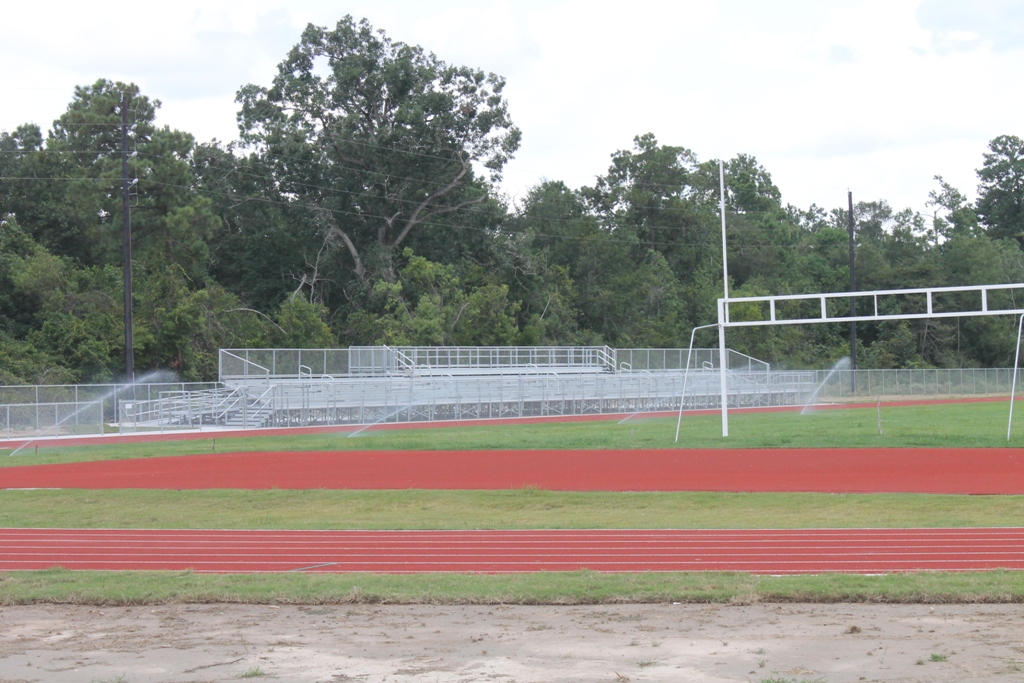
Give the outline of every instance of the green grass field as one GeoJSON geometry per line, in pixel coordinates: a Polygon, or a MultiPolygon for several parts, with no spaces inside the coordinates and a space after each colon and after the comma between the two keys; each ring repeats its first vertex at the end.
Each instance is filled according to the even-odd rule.
{"type": "Polygon", "coordinates": [[[575,529],[827,528],[978,527],[1018,525],[1024,518],[1024,496],[962,496],[958,495],[673,492],[561,492],[523,489],[506,491],[214,490],[185,491],[143,490],[0,490],[0,527],[232,529],[575,529]]]}
{"type": "Polygon", "coordinates": [[[131,605],[179,603],[330,604],[363,603],[418,604],[586,604],[607,603],[702,602],[745,604],[760,602],[868,602],[887,603],[1024,602],[1024,572],[932,573],[867,576],[830,574],[806,576],[764,576],[723,572],[604,574],[588,571],[501,575],[421,574],[417,575],[317,574],[202,575],[189,572],[86,572],[52,569],[43,571],[0,574],[0,605],[45,603],[66,604],[131,605]]]}
{"type": "Polygon", "coordinates": [[[684,415],[678,444],[674,442],[676,419],[635,417],[621,424],[616,419],[581,422],[439,427],[367,430],[352,438],[343,433],[243,437],[214,432],[209,439],[131,444],[105,444],[97,446],[26,448],[10,458],[11,449],[0,449],[0,467],[34,464],[196,454],[217,451],[360,450],[387,449],[405,450],[546,449],[718,448],[891,447],[1024,447],[1024,424],[1009,443],[1006,438],[1008,404],[1002,401],[898,407],[881,405],[882,434],[878,434],[878,414],[875,408],[819,409],[803,415],[798,412],[733,412],[730,419],[730,437],[722,439],[719,415],[684,415]]]}
{"type": "MultiPolygon", "coordinates": [[[[1024,516],[1024,496],[879,495],[678,493],[569,493],[527,489],[508,491],[188,491],[122,490],[0,491],[0,527],[304,529],[732,528],[954,527],[1019,525],[1024,516]]],[[[426,575],[408,577],[379,575],[306,576],[214,576],[161,572],[77,572],[51,571],[0,574],[0,605],[44,601],[134,604],[171,601],[286,602],[482,602],[559,603],[644,601],[866,600],[873,601],[1024,601],[1024,572],[906,574],[883,577],[843,576],[764,577],[722,573],[607,575],[588,572],[494,576],[426,575]]],[[[367,431],[353,439],[344,434],[244,437],[66,448],[26,449],[13,458],[0,451],[0,466],[179,455],[227,451],[375,449],[632,448],[672,448],[676,420],[634,418],[624,423],[605,421],[367,431]]],[[[876,409],[818,410],[807,415],[790,412],[732,414],[730,438],[721,439],[719,416],[684,416],[681,447],[1006,447],[1006,402],[904,407],[882,406],[882,435],[876,409]]],[[[1009,445],[1024,446],[1024,427],[1009,445]]]]}

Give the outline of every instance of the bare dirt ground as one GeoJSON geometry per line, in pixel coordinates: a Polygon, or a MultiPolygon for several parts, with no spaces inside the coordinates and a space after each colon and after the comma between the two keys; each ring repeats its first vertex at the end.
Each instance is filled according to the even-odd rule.
{"type": "Polygon", "coordinates": [[[182,605],[116,608],[50,606],[0,607],[0,682],[174,683],[244,679],[322,682],[357,681],[364,682],[575,681],[623,683],[627,681],[905,681],[1024,680],[1024,605],[668,605],[599,606],[292,606],[182,605]]]}

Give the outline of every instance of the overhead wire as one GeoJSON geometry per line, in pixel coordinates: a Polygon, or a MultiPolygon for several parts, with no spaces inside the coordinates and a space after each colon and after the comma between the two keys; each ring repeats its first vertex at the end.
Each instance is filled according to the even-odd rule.
{"type": "MultiPolygon", "coordinates": [[[[652,241],[636,236],[632,239],[622,239],[609,235],[606,231],[602,233],[582,236],[559,233],[547,233],[535,231],[519,231],[472,226],[434,220],[425,220],[418,224],[423,226],[489,233],[502,233],[507,235],[526,234],[532,237],[582,242],[599,239],[603,242],[641,246],[650,245],[662,247],[682,246],[687,247],[714,247],[717,233],[704,241],[652,241]]],[[[293,202],[262,197],[244,196],[232,193],[146,179],[139,184],[146,183],[232,199],[238,199],[309,211],[312,207],[297,205],[293,202]]],[[[386,216],[331,208],[322,208],[334,215],[383,220],[386,216]]],[[[9,178],[0,177],[0,181],[5,180],[82,180],[109,181],[118,179],[89,177],[71,178],[9,178]]],[[[789,246],[785,244],[744,242],[743,247],[777,248],[789,246]]],[[[657,229],[671,229],[678,226],[653,226],[657,229]]]]}
{"type": "MultiPolygon", "coordinates": [[[[405,155],[452,162],[451,158],[416,151],[404,148],[376,143],[370,143],[350,137],[337,137],[333,139],[361,146],[372,146],[376,148],[399,152],[405,155]]],[[[658,183],[645,181],[642,186],[671,191],[677,190],[679,185],[664,183],[658,183]]],[[[72,122],[67,125],[90,126],[106,126],[119,127],[120,123],[72,122]]],[[[303,157],[298,157],[276,153],[271,154],[265,151],[263,153],[280,160],[304,161],[303,157]]],[[[683,174],[692,176],[694,168],[680,170],[683,174]]],[[[342,160],[334,160],[333,163],[346,166],[351,166],[342,160]]],[[[355,167],[359,172],[373,174],[375,173],[366,169],[355,167]]],[[[834,208],[843,209],[842,205],[834,208]]],[[[693,165],[698,165],[695,159],[693,165]]],[[[26,154],[31,150],[25,150],[26,154]]],[[[63,150],[53,150],[59,152],[63,150]]]]}
{"type": "MultiPolygon", "coordinates": [[[[370,143],[349,137],[340,137],[336,139],[357,145],[372,146],[382,149],[397,151],[407,155],[418,156],[425,158],[449,160],[442,157],[395,146],[384,145],[377,143],[370,143]]],[[[78,122],[62,122],[61,126],[104,126],[119,127],[120,123],[78,122]]],[[[645,183],[645,187],[659,188],[670,191],[677,189],[675,185],[660,183],[645,183]]],[[[276,154],[277,158],[298,160],[299,158],[276,154]]],[[[927,215],[927,210],[914,209],[918,214],[927,215]]],[[[683,169],[683,173],[692,174],[693,168],[689,169],[683,169]]],[[[694,155],[692,163],[694,167],[699,165],[694,155]]],[[[616,153],[622,152],[632,153],[632,150],[620,150],[616,153]]],[[[844,206],[839,205],[833,209],[843,210],[844,206]]],[[[711,159],[704,164],[711,163],[716,160],[711,159]]],[[[364,169],[359,169],[363,172],[370,172],[364,169]]],[[[843,188],[830,188],[834,190],[843,188]]],[[[754,157],[749,157],[755,161],[754,157]]],[[[778,188],[774,184],[771,186],[778,188]]],[[[155,124],[151,124],[156,128],[155,124]]]]}
{"type": "MultiPolygon", "coordinates": [[[[4,150],[0,153],[28,153],[110,156],[120,156],[119,151],[41,149],[37,150],[4,150]]],[[[373,171],[342,162],[334,162],[361,174],[382,176],[388,179],[419,182],[438,185],[444,182],[373,171]]],[[[294,207],[293,202],[277,202],[264,197],[247,197],[236,193],[218,192],[199,186],[187,187],[162,183],[166,185],[242,200],[257,200],[294,207]]],[[[286,184],[291,187],[324,192],[362,196],[363,192],[334,187],[294,181],[290,181],[286,184]]],[[[229,148],[228,152],[232,165],[221,177],[222,181],[232,174],[259,180],[266,180],[268,176],[243,170],[241,160],[233,155],[229,148]]],[[[708,246],[709,241],[687,242],[678,240],[668,241],[650,241],[638,237],[634,242],[656,246],[708,246]]],[[[195,146],[189,159],[176,155],[156,154],[148,152],[137,152],[140,157],[196,163],[195,146]]],[[[0,180],[109,180],[113,179],[88,177],[76,178],[29,177],[7,176],[0,180]]],[[[334,214],[382,220],[385,216],[334,208],[329,210],[334,214]]],[[[486,231],[491,229],[425,220],[422,225],[486,231]]],[[[634,228],[650,230],[679,230],[680,225],[648,224],[634,228]]],[[[746,225],[742,231],[778,234],[777,228],[746,225]]],[[[575,236],[531,231],[535,236],[561,239],[586,239],[575,236]]],[[[737,213],[746,217],[773,215],[786,210],[780,207],[776,210],[762,212],[754,211],[737,213]]],[[[307,158],[263,152],[280,161],[294,161],[307,162],[307,158]]],[[[757,243],[745,241],[743,247],[777,248],[783,245],[778,242],[757,243]]],[[[629,208],[643,210],[671,210],[660,204],[634,205],[629,208]]],[[[448,161],[452,159],[402,149],[404,154],[448,161]]],[[[392,201],[417,206],[422,203],[422,199],[403,199],[395,197],[392,201]]],[[[564,223],[576,222],[577,218],[547,217],[544,221],[564,223]]],[[[674,185],[651,183],[648,187],[677,190],[674,185]]],[[[77,122],[80,126],[120,126],[120,124],[108,124],[77,122]]],[[[607,220],[615,218],[594,213],[587,216],[594,220],[607,220]]],[[[797,231],[808,232],[808,226],[792,225],[797,231]]],[[[464,209],[471,213],[481,211],[477,205],[464,209]]],[[[342,138],[348,142],[367,145],[350,138],[342,138]]],[[[156,181],[142,178],[142,182],[151,183],[156,181]]],[[[393,147],[381,146],[386,149],[398,149],[393,147]]]]}
{"type": "MultiPolygon", "coordinates": [[[[346,190],[342,188],[291,181],[288,185],[294,187],[335,193],[362,196],[362,192],[346,190]]],[[[34,180],[38,181],[57,180],[110,180],[115,179],[89,176],[79,177],[46,177],[4,176],[0,180],[34,180]]],[[[245,177],[266,181],[266,176],[245,171],[237,165],[222,177],[232,173],[245,177]]],[[[641,226],[650,229],[669,230],[680,229],[680,225],[656,224],[641,226]]],[[[747,225],[744,229],[747,232],[755,232],[776,233],[775,229],[747,225]]],[[[546,217],[544,221],[563,223],[570,223],[580,219],[553,217],[546,217]]],[[[419,205],[422,200],[394,198],[390,201],[412,205],[419,205]]],[[[158,155],[140,151],[139,156],[157,159],[167,159],[168,155],[158,155]]],[[[747,212],[736,215],[751,216],[773,215],[777,212],[747,212]]],[[[665,207],[656,205],[633,205],[632,208],[647,209],[665,209],[665,207]]],[[[246,197],[230,193],[218,193],[222,196],[241,198],[246,197]]],[[[420,179],[388,175],[392,178],[417,181],[420,179]]],[[[362,213],[353,213],[349,215],[356,215],[379,218],[384,216],[375,216],[362,213]]],[[[685,244],[677,241],[657,243],[664,245],[685,244]]],[[[604,218],[598,214],[591,214],[587,217],[597,220],[604,218]]],[[[479,212],[480,209],[474,206],[465,208],[470,212],[479,212]]],[[[189,189],[200,191],[208,191],[208,189],[197,186],[189,189]]],[[[184,162],[187,160],[177,157],[172,157],[176,161],[184,162]]],[[[143,178],[141,182],[153,182],[152,180],[143,178]]],[[[59,154],[65,150],[53,150],[59,154]]],[[[335,208],[335,212],[344,211],[335,208]]],[[[799,229],[804,229],[799,226],[793,226],[799,229]]],[[[109,152],[113,156],[115,152],[109,152]]]]}
{"type": "MultiPolygon", "coordinates": [[[[406,155],[445,161],[451,161],[452,159],[422,152],[418,152],[404,148],[376,143],[370,143],[349,137],[337,137],[333,139],[361,146],[371,146],[381,149],[399,152],[406,155]]],[[[678,189],[678,186],[665,183],[647,183],[646,186],[669,190],[678,189]]],[[[106,124],[83,122],[73,122],[69,125],[90,126],[113,126],[118,127],[121,125],[116,123],[106,124]]],[[[299,157],[279,154],[273,154],[274,157],[285,160],[303,160],[299,157]]],[[[335,161],[333,162],[345,165],[343,161],[335,161]]],[[[692,175],[692,170],[683,172],[692,175]]],[[[366,172],[365,168],[360,170],[366,172]]]]}

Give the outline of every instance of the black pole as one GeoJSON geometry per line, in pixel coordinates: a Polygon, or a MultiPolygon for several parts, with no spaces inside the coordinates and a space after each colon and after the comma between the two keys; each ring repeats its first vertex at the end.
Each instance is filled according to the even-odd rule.
{"type": "MultiPolygon", "coordinates": [[[[856,291],[855,262],[854,209],[853,211],[852,191],[848,191],[848,215],[849,251],[850,292],[856,291]]],[[[855,371],[857,367],[856,356],[856,322],[850,321],[850,356],[851,370],[855,371]]],[[[850,314],[851,318],[856,315],[855,298],[850,296],[850,314]]],[[[851,372],[851,391],[856,392],[856,373],[851,372]]]]}
{"type": "Polygon", "coordinates": [[[124,289],[125,364],[125,382],[130,385],[134,382],[133,326],[132,305],[131,232],[129,190],[130,186],[128,156],[128,96],[126,92],[122,92],[120,107],[121,128],[122,186],[123,265],[124,289]]]}

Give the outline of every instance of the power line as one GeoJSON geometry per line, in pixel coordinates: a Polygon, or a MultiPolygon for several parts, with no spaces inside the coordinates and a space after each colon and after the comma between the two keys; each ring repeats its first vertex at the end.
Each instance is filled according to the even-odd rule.
{"type": "MultiPolygon", "coordinates": [[[[275,181],[272,177],[247,171],[242,165],[243,161],[227,151],[229,165],[226,172],[221,177],[222,181],[232,174],[246,178],[275,181]]],[[[360,191],[288,180],[285,184],[290,187],[362,197],[366,194],[360,191]]],[[[51,154],[95,155],[99,157],[114,156],[114,151],[88,151],[52,149],[44,150],[5,150],[6,153],[17,153],[28,154],[32,153],[51,154]]],[[[382,172],[371,171],[337,162],[332,162],[362,174],[379,176],[388,179],[422,182],[438,186],[444,181],[431,181],[427,179],[399,176],[382,172]]],[[[106,182],[114,178],[94,177],[66,177],[62,178],[19,176],[6,176],[0,180],[47,181],[97,180],[106,182]]],[[[196,147],[190,150],[191,159],[181,156],[140,152],[139,156],[152,159],[165,160],[169,159],[184,163],[197,163],[196,147]]],[[[786,210],[781,207],[771,211],[752,211],[735,214],[751,218],[779,215],[786,210]]],[[[636,210],[657,210],[673,212],[677,209],[659,204],[633,205],[627,207],[636,210]]],[[[332,209],[332,213],[355,216],[372,219],[383,220],[385,216],[355,212],[350,212],[339,209],[332,209]]],[[[659,224],[647,224],[636,228],[650,230],[677,230],[686,226],[659,224]]],[[[650,241],[646,240],[646,244],[662,246],[703,246],[702,242],[698,243],[650,241]]],[[[294,161],[307,162],[307,158],[264,152],[269,156],[280,161],[294,161]]],[[[776,228],[745,225],[742,232],[778,233],[776,228]]],[[[615,221],[617,216],[591,212],[584,217],[600,221],[615,221]]],[[[390,202],[414,206],[418,206],[423,199],[406,199],[395,197],[390,202]]],[[[570,224],[578,218],[544,218],[544,220],[570,224]]],[[[174,185],[183,189],[212,192],[206,188],[198,186],[189,187],[174,185]]],[[[233,193],[213,193],[218,196],[230,197],[234,199],[245,198],[233,193]]],[[[476,206],[463,209],[469,213],[479,213],[483,210],[476,206]]],[[[804,226],[791,224],[794,229],[804,232],[809,229],[804,226]]],[[[687,197],[672,197],[668,200],[676,199],[686,201],[687,197]]],[[[759,246],[772,247],[777,245],[763,243],[759,246]]],[[[695,208],[692,204],[679,210],[695,208]]],[[[154,182],[143,178],[142,183],[154,182]]],[[[286,206],[294,205],[287,202],[280,202],[286,206]]],[[[276,184],[280,186],[282,181],[278,180],[276,184]]],[[[520,219],[525,217],[520,213],[520,219]]],[[[662,187],[676,187],[660,185],[662,187]]]]}
{"type": "MultiPolygon", "coordinates": [[[[320,185],[292,180],[288,180],[285,184],[291,187],[316,190],[337,194],[343,194],[364,197],[367,193],[332,186],[320,185]]],[[[222,180],[233,174],[246,178],[271,182],[280,186],[282,182],[266,175],[249,172],[236,162],[221,176],[222,180]]],[[[698,208],[691,204],[676,208],[659,204],[632,204],[627,204],[628,210],[659,210],[667,212],[681,212],[698,208]]],[[[752,218],[785,214],[790,208],[802,212],[800,208],[789,205],[766,211],[734,211],[732,215],[752,218]]],[[[358,169],[360,173],[381,176],[389,179],[413,181],[439,186],[444,185],[443,181],[432,181],[424,179],[358,169]]],[[[92,178],[8,176],[0,176],[0,180],[87,180],[92,178]]],[[[188,163],[188,159],[182,157],[139,152],[139,157],[188,163]]],[[[52,150],[53,154],[75,154],[113,157],[117,152],[101,152],[62,150],[52,150]]],[[[423,200],[394,197],[391,202],[417,205],[423,200]]],[[[774,229],[745,226],[744,230],[774,232],[774,229]]],[[[574,220],[554,217],[544,218],[549,221],[570,222],[574,220]]],[[[825,214],[826,220],[834,211],[843,210],[842,207],[836,207],[825,214]]],[[[474,206],[464,209],[469,212],[480,212],[480,208],[474,206]]],[[[591,213],[588,216],[609,218],[606,214],[591,213]]],[[[671,228],[680,226],[666,225],[646,226],[647,227],[671,228]]],[[[915,211],[919,215],[927,219],[927,213],[915,211]]],[[[680,201],[688,201],[687,197],[675,197],[680,201]]],[[[793,225],[797,228],[804,229],[802,225],[793,225]]],[[[295,157],[281,157],[287,160],[295,157]]],[[[894,210],[893,214],[900,213],[894,210]]]]}
{"type": "MultiPolygon", "coordinates": [[[[598,232],[594,234],[581,236],[539,232],[531,230],[516,231],[477,227],[433,220],[420,222],[421,226],[479,232],[498,232],[510,235],[526,235],[530,237],[582,242],[599,239],[605,243],[633,245],[641,247],[651,245],[661,247],[704,247],[709,248],[714,245],[713,235],[704,241],[650,241],[639,236],[632,239],[619,239],[608,235],[607,229],[597,225],[592,225],[598,232]]],[[[211,196],[239,199],[308,211],[314,208],[291,202],[263,197],[241,196],[237,194],[143,179],[142,183],[198,192],[211,196]]],[[[795,246],[787,243],[755,242],[746,242],[733,244],[734,248],[780,249],[795,246]]],[[[386,216],[328,208],[316,210],[325,210],[336,216],[351,216],[369,219],[383,220],[386,216]]],[[[68,178],[60,180],[119,180],[112,177],[108,179],[85,177],[87,178],[68,178]]],[[[644,226],[662,230],[679,228],[677,226],[644,226]]],[[[29,180],[52,180],[49,178],[32,178],[29,180]]],[[[9,178],[0,177],[1,181],[9,178]]],[[[567,222],[571,219],[560,219],[567,222]]],[[[810,248],[814,245],[804,245],[810,248]]],[[[804,230],[793,226],[798,230],[804,230]]]]}
{"type": "MultiPolygon", "coordinates": [[[[371,143],[348,137],[339,137],[335,139],[355,145],[398,152],[405,155],[435,160],[454,161],[454,159],[412,150],[405,148],[377,143],[371,143]]],[[[384,176],[390,178],[423,182],[423,179],[416,179],[384,173],[371,171],[348,163],[343,160],[333,160],[331,162],[350,169],[358,173],[384,176]]],[[[261,153],[272,158],[285,161],[308,161],[308,159],[270,152],[264,148],[261,153]]],[[[672,192],[678,191],[681,187],[673,184],[646,182],[642,185],[646,188],[655,188],[672,192]]],[[[89,126],[115,126],[119,124],[108,124],[85,122],[72,122],[68,125],[89,126]]],[[[684,168],[679,171],[685,175],[692,177],[696,168],[699,164],[694,160],[694,166],[688,169],[684,168]]],[[[62,150],[54,150],[58,153],[62,150]]],[[[439,181],[433,184],[441,184],[439,181]]],[[[772,187],[778,188],[772,183],[772,187]]]]}

